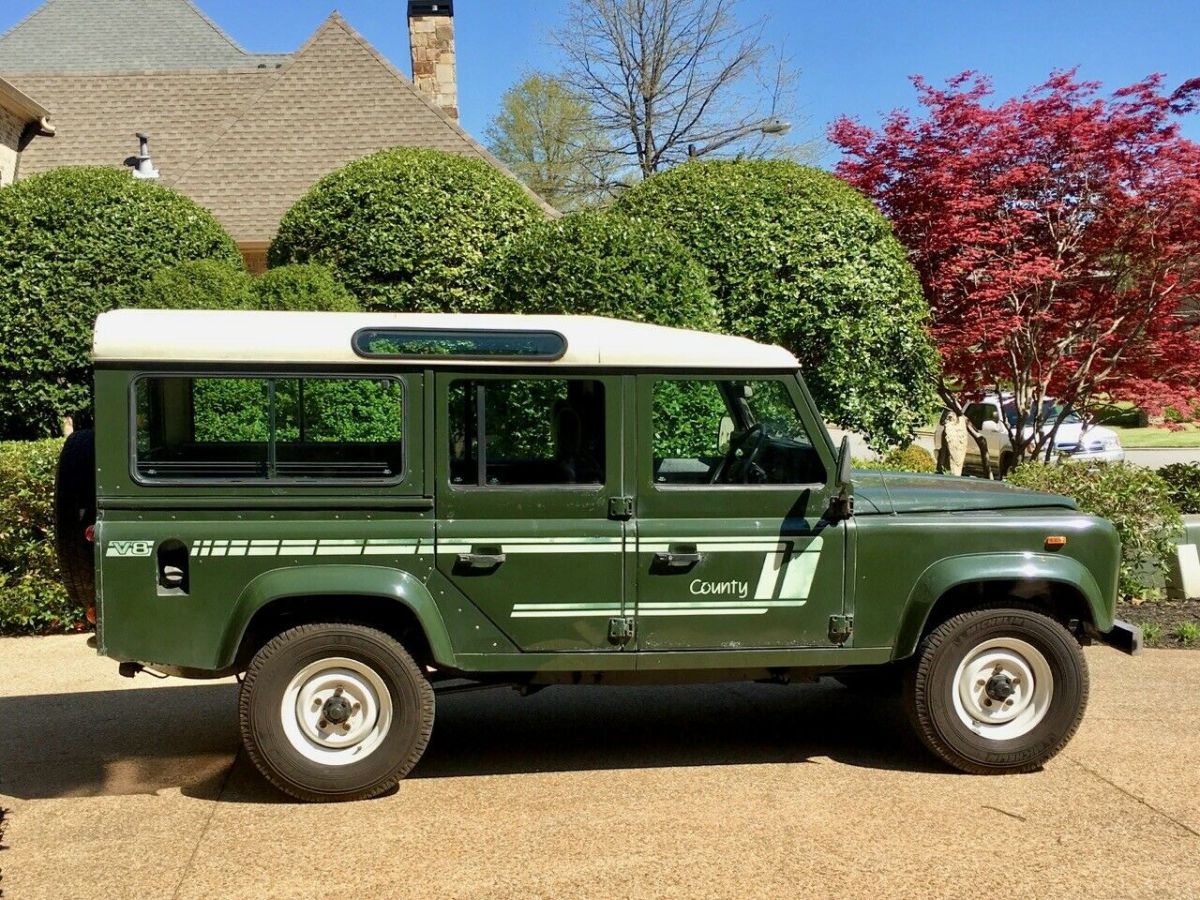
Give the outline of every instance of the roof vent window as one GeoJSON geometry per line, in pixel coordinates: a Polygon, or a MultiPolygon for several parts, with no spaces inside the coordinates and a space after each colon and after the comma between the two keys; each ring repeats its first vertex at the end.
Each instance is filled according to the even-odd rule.
{"type": "Polygon", "coordinates": [[[351,339],[355,354],[366,358],[421,359],[433,357],[449,359],[466,359],[557,360],[565,354],[567,346],[565,337],[555,331],[495,331],[444,329],[383,328],[359,330],[351,339]]]}

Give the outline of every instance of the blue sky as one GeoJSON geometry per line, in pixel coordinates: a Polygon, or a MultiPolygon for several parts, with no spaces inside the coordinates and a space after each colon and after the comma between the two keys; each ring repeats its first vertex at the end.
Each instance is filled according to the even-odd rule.
{"type": "MultiPolygon", "coordinates": [[[[992,74],[999,94],[1006,97],[1042,80],[1052,69],[1079,66],[1082,75],[1116,88],[1154,72],[1164,72],[1171,87],[1200,73],[1200,3],[1169,0],[1154,3],[1063,0],[959,0],[955,2],[847,2],[843,0],[742,0],[741,11],[748,20],[764,19],[770,39],[782,42],[801,70],[797,102],[804,120],[797,122],[797,138],[818,138],[834,117],[845,112],[874,125],[890,109],[915,103],[908,76],[917,72],[937,81],[969,68],[992,74]]],[[[480,138],[504,90],[530,68],[554,69],[557,57],[545,38],[562,13],[566,0],[455,0],[460,97],[463,124],[480,138]]],[[[202,9],[242,45],[258,52],[296,49],[334,7],[334,0],[197,0],[202,9]]],[[[404,72],[409,72],[404,0],[339,0],[337,9],[404,72]]],[[[38,0],[0,0],[0,32],[40,5],[38,0]]],[[[1183,122],[1186,135],[1200,141],[1200,116],[1193,115],[1183,122]]]]}

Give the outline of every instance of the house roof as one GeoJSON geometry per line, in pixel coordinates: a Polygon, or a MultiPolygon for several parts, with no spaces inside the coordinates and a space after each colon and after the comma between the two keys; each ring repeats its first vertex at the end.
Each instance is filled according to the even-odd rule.
{"type": "Polygon", "coordinates": [[[208,68],[237,68],[274,67],[289,59],[285,54],[249,54],[220,29],[189,0],[49,0],[0,37],[0,73],[10,75],[20,72],[106,72],[208,68]]]}
{"type": "MultiPolygon", "coordinates": [[[[135,149],[134,132],[149,132],[151,153],[165,183],[210,209],[240,243],[269,241],[284,213],[321,177],[351,161],[379,150],[400,146],[433,148],[480,159],[516,178],[334,12],[285,66],[267,69],[185,70],[96,74],[18,74],[9,76],[19,88],[36,96],[55,111],[56,139],[32,144],[22,155],[22,177],[66,165],[120,165],[135,149]]],[[[531,191],[530,195],[550,214],[557,214],[531,191]]],[[[76,0],[51,0],[52,5],[76,0]]]]}
{"type": "MultiPolygon", "coordinates": [[[[565,352],[557,358],[524,358],[521,365],[754,370],[796,370],[799,364],[789,351],[744,338],[592,316],[540,315],[282,312],[254,311],[184,311],[123,309],[100,314],[95,327],[93,353],[96,362],[129,363],[151,362],[260,364],[413,365],[413,359],[365,358],[356,353],[351,340],[359,330],[396,329],[502,332],[554,332],[565,338],[565,352]]],[[[482,366],[513,365],[511,358],[473,359],[433,354],[420,358],[418,365],[482,366]]]]}

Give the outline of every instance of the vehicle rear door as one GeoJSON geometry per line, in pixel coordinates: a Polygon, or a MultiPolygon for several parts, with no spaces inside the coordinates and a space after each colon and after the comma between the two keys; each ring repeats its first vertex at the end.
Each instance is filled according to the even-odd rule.
{"type": "Polygon", "coordinates": [[[522,650],[540,652],[610,650],[610,620],[625,617],[624,559],[626,525],[621,516],[610,517],[610,500],[627,492],[622,485],[620,378],[546,374],[491,374],[474,370],[436,374],[437,507],[436,556],[438,570],[522,650]]]}

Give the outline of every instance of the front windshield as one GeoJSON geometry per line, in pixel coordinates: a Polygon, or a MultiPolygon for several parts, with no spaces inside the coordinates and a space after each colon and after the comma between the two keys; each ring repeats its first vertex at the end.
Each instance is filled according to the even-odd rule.
{"type": "MultiPolygon", "coordinates": [[[[1042,403],[1040,420],[1045,424],[1052,426],[1057,420],[1063,409],[1062,405],[1051,399],[1044,399],[1042,403]]],[[[1006,401],[1003,406],[1005,417],[1010,428],[1015,428],[1017,424],[1018,411],[1015,403],[1011,401],[1006,401]]],[[[1063,424],[1079,424],[1083,419],[1073,410],[1068,410],[1062,421],[1063,424]]],[[[1033,424],[1027,420],[1026,425],[1033,424]]]]}

